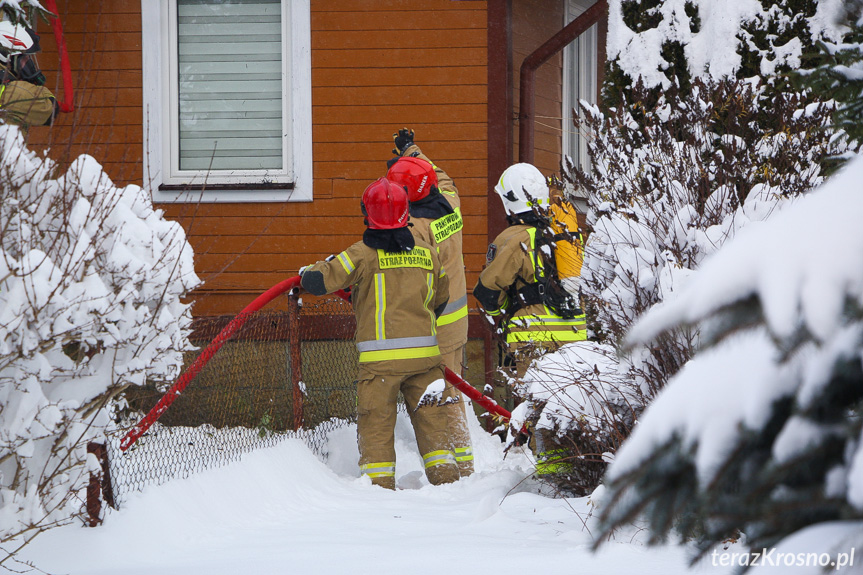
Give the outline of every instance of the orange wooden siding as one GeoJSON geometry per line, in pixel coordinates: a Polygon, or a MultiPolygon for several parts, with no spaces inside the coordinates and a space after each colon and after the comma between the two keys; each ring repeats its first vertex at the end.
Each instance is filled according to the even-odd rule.
{"type": "MultiPolygon", "coordinates": [[[[483,265],[486,248],[487,84],[486,2],[474,1],[430,0],[342,1],[313,0],[311,4],[313,164],[313,203],[161,204],[167,215],[183,223],[196,254],[196,267],[205,284],[195,292],[195,315],[234,314],[258,294],[305,265],[340,250],[359,239],[364,228],[358,200],[367,183],[385,174],[394,131],[405,126],[415,128],[422,149],[454,178],[462,195],[465,218],[465,257],[471,287],[483,265]]],[[[35,148],[50,148],[50,155],[62,161],[86,152],[99,160],[117,184],[141,184],[143,150],[140,0],[58,0],[74,71],[77,112],[63,115],[53,128],[33,128],[29,140],[35,148]]],[[[52,88],[59,85],[59,63],[49,26],[39,25],[45,51],[40,60],[52,88]]]]}
{"type": "MultiPolygon", "coordinates": [[[[57,0],[73,74],[76,111],[70,114],[61,114],[52,128],[32,128],[29,135],[30,145],[35,149],[50,149],[50,157],[65,163],[83,153],[91,155],[103,165],[108,175],[118,184],[142,183],[142,97],[140,0],[114,0],[107,2],[92,0],[57,0]]],[[[40,20],[35,25],[44,51],[39,57],[39,62],[48,79],[47,85],[61,101],[64,97],[55,41],[51,26],[40,20]]]]}

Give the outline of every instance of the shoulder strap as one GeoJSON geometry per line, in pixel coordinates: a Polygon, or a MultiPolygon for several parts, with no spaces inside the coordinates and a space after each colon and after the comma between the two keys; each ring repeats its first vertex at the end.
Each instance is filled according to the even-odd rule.
{"type": "MultiPolygon", "coordinates": [[[[538,244],[542,242],[537,242],[537,233],[538,229],[534,226],[529,226],[527,230],[530,240],[529,249],[534,267],[534,271],[535,281],[540,282],[545,278],[545,269],[542,256],[538,252],[539,247],[538,244]]],[[[542,237],[540,233],[540,241],[542,237]]]]}

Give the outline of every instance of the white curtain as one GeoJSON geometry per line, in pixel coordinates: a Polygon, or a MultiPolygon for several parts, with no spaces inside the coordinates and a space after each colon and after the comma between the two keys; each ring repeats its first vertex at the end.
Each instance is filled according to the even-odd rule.
{"type": "Polygon", "coordinates": [[[279,170],[283,168],[283,131],[284,88],[282,78],[282,17],[280,0],[177,0],[179,113],[179,169],[184,170],[279,170]]]}

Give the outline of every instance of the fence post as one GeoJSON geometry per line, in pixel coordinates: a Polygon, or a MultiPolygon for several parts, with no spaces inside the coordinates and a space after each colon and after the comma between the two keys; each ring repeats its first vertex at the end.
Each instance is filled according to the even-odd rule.
{"type": "MultiPolygon", "coordinates": [[[[491,330],[486,327],[483,331],[484,355],[485,383],[486,389],[495,390],[497,382],[496,377],[498,370],[498,342],[491,330]]],[[[485,421],[485,428],[490,434],[497,426],[493,417],[487,417],[485,421]]],[[[494,391],[490,392],[494,397],[494,391]]]]}
{"type": "Polygon", "coordinates": [[[86,505],[90,527],[95,527],[101,523],[102,499],[111,507],[115,508],[115,504],[109,469],[108,454],[105,443],[89,442],[87,446],[87,453],[94,455],[99,462],[99,471],[91,471],[87,488],[86,505]]]}
{"type": "Polygon", "coordinates": [[[302,357],[300,325],[300,313],[299,296],[293,292],[288,295],[289,305],[289,319],[288,334],[290,355],[293,414],[293,429],[299,429],[303,426],[304,408],[304,395],[301,387],[302,377],[302,357]]]}

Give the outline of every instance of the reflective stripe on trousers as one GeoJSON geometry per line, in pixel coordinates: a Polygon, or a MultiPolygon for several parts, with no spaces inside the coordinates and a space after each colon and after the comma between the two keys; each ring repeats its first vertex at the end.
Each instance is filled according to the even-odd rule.
{"type": "Polygon", "coordinates": [[[395,462],[381,462],[379,463],[372,463],[361,465],[360,470],[361,475],[367,475],[371,478],[390,477],[395,477],[395,462]]]}
{"type": "Polygon", "coordinates": [[[455,447],[455,458],[457,462],[473,461],[474,457],[473,453],[472,446],[468,446],[464,447],[455,447]]]}
{"type": "Polygon", "coordinates": [[[571,461],[568,461],[567,451],[561,449],[542,452],[537,454],[537,458],[536,471],[538,475],[567,472],[572,470],[573,466],[571,461]]]}
{"type": "Polygon", "coordinates": [[[437,450],[424,455],[423,458],[425,469],[439,465],[451,464],[456,465],[456,458],[452,451],[446,450],[437,450]]]}

